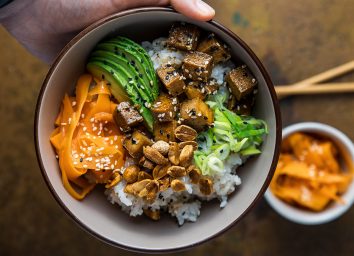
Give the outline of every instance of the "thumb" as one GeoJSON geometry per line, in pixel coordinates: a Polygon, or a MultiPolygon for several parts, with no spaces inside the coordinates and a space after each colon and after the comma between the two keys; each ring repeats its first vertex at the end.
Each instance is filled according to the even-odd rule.
{"type": "Polygon", "coordinates": [[[171,4],[175,10],[191,18],[196,20],[207,21],[212,19],[215,15],[215,10],[210,6],[201,0],[170,0],[171,4]]]}

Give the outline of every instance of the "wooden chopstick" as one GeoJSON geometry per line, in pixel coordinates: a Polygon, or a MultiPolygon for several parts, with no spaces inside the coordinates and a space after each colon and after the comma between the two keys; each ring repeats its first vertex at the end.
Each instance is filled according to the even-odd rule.
{"type": "MultiPolygon", "coordinates": [[[[318,74],[309,78],[303,80],[292,85],[286,86],[289,87],[306,88],[311,86],[334,78],[345,74],[349,72],[354,70],[354,61],[351,61],[344,64],[326,71],[318,74]]],[[[281,99],[292,94],[289,93],[282,93],[278,94],[278,90],[276,86],[276,90],[278,95],[278,99],[281,99]]],[[[287,89],[290,91],[294,90],[295,92],[295,89],[287,89]]],[[[279,91],[284,89],[280,88],[279,91]]],[[[295,93],[298,94],[303,94],[301,93],[295,93]]],[[[308,93],[310,93],[310,89],[308,93]]],[[[316,87],[318,86],[317,84],[316,87]]],[[[332,90],[334,89],[329,89],[332,90]]]]}
{"type": "Polygon", "coordinates": [[[292,95],[307,94],[316,94],[337,93],[354,92],[354,82],[350,82],[346,83],[342,82],[344,83],[336,83],[318,84],[314,86],[303,84],[304,86],[300,87],[296,86],[292,86],[280,85],[275,87],[276,91],[278,97],[284,97],[292,95]]]}

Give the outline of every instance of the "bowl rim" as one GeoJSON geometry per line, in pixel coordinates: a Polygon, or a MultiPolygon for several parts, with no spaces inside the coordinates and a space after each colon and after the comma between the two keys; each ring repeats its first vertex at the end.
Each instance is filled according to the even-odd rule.
{"type": "MultiPolygon", "coordinates": [[[[354,192],[352,192],[351,201],[344,205],[337,205],[335,210],[329,212],[325,210],[321,212],[308,212],[312,214],[309,216],[301,215],[301,213],[296,213],[299,209],[284,202],[278,198],[271,192],[270,188],[268,188],[264,196],[269,205],[280,215],[286,219],[293,222],[304,225],[317,225],[327,223],[333,221],[343,215],[346,211],[350,209],[354,202],[354,192]]],[[[323,133],[325,137],[332,137],[337,139],[339,144],[344,145],[345,149],[349,151],[350,156],[354,159],[354,146],[352,141],[345,133],[334,127],[323,123],[317,122],[300,122],[288,126],[283,129],[282,137],[285,138],[296,132],[323,133]]],[[[352,181],[353,184],[349,187],[354,186],[354,181],[352,181]]]]}
{"type": "Polygon", "coordinates": [[[136,248],[113,241],[95,231],[83,223],[74,215],[57,194],[48,177],[44,166],[40,152],[39,137],[38,132],[39,114],[42,104],[43,95],[47,88],[49,80],[61,60],[72,46],[76,44],[81,38],[94,29],[114,19],[138,13],[152,12],[156,11],[170,13],[179,13],[169,7],[142,7],[123,11],[110,15],[99,20],[88,26],[74,37],[60,52],[51,66],[42,84],[37,100],[34,119],[34,140],[37,160],[44,180],[52,195],[57,202],[68,216],[83,230],[100,240],[115,247],[134,252],[151,253],[170,253],[185,250],[202,244],[222,234],[228,230],[241,220],[262,198],[273,176],[280,153],[280,145],[282,132],[280,106],[277,98],[273,83],[267,71],[259,59],[256,55],[245,42],[229,29],[215,20],[205,21],[212,25],[229,36],[239,44],[247,53],[256,65],[264,79],[270,95],[274,110],[275,118],[275,145],[272,162],[267,176],[260,190],[252,202],[241,215],[237,218],[229,225],[224,228],[220,231],[206,238],[195,243],[175,248],[161,249],[154,249],[136,248]]]}

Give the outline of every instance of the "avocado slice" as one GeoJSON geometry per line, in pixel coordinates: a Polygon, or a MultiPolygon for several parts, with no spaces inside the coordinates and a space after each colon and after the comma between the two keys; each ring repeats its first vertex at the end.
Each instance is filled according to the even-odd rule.
{"type": "Polygon", "coordinates": [[[126,88],[126,83],[125,79],[121,77],[118,73],[114,72],[110,72],[113,70],[110,67],[98,61],[91,61],[90,63],[89,61],[86,67],[89,72],[95,77],[97,77],[108,81],[111,85],[110,90],[111,88],[112,94],[116,97],[119,102],[130,101],[130,97],[127,92],[128,88],[126,88]]]}
{"type": "Polygon", "coordinates": [[[96,77],[104,79],[111,83],[111,90],[114,97],[119,101],[131,101],[134,105],[139,110],[145,121],[147,127],[151,132],[153,128],[153,117],[148,104],[152,104],[159,95],[159,83],[150,57],[143,47],[128,38],[122,37],[115,37],[99,43],[95,48],[89,59],[87,66],[88,71],[96,77]]]}
{"type": "Polygon", "coordinates": [[[98,50],[107,51],[112,53],[118,56],[120,56],[128,60],[130,65],[134,68],[136,72],[138,72],[139,77],[143,79],[145,87],[149,88],[149,92],[153,90],[153,85],[151,85],[150,81],[153,81],[154,78],[151,75],[150,70],[146,70],[147,65],[146,65],[148,62],[144,55],[131,48],[129,45],[127,48],[127,46],[118,42],[111,43],[109,42],[105,42],[97,45],[95,49],[98,50]]]}
{"type": "Polygon", "coordinates": [[[94,58],[101,62],[105,63],[113,68],[117,71],[121,72],[125,75],[127,79],[129,84],[136,89],[143,99],[145,101],[149,102],[153,102],[154,100],[153,96],[149,93],[149,89],[145,88],[143,79],[139,75],[139,74],[135,69],[130,63],[130,62],[120,56],[110,52],[98,50],[99,51],[95,51],[91,54],[91,58],[94,58]]]}
{"type": "Polygon", "coordinates": [[[150,131],[154,130],[153,129],[153,124],[154,120],[151,112],[148,108],[144,106],[144,101],[135,88],[131,86],[128,79],[129,75],[122,69],[117,65],[110,61],[105,59],[105,63],[100,59],[96,57],[90,59],[87,65],[87,70],[96,77],[102,78],[108,81],[111,85],[111,90],[113,95],[119,102],[130,101],[137,106],[141,115],[143,116],[145,124],[150,131]]]}
{"type": "Polygon", "coordinates": [[[149,75],[151,78],[151,82],[150,83],[153,87],[152,93],[156,99],[159,93],[159,85],[154,66],[150,57],[144,48],[130,39],[124,37],[118,36],[118,37],[108,40],[107,42],[120,44],[131,49],[145,57],[146,63],[146,71],[149,75]]]}

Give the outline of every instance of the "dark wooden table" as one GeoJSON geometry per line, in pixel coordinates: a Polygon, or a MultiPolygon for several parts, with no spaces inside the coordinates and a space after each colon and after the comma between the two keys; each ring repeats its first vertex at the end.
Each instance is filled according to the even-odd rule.
{"type": "MultiPolygon", "coordinates": [[[[46,65],[31,56],[0,27],[0,37],[1,117],[0,147],[0,255],[135,255],[107,245],[90,236],[71,221],[53,199],[42,178],[36,160],[33,142],[33,118],[36,99],[43,79],[48,69],[46,65]]],[[[244,39],[258,55],[269,71],[275,84],[293,83],[348,61],[354,59],[354,0],[301,0],[295,1],[273,0],[215,0],[209,2],[217,9],[217,20],[226,25],[244,39]]],[[[263,199],[243,221],[223,235],[201,246],[177,255],[354,255],[354,207],[333,223],[317,226],[302,226],[287,221],[274,212],[263,199]]],[[[354,94],[342,94],[340,95],[304,96],[291,97],[281,102],[283,125],[304,121],[318,121],[332,125],[343,131],[354,141],[354,94]]],[[[354,75],[349,75],[339,81],[354,81],[354,75]]]]}

